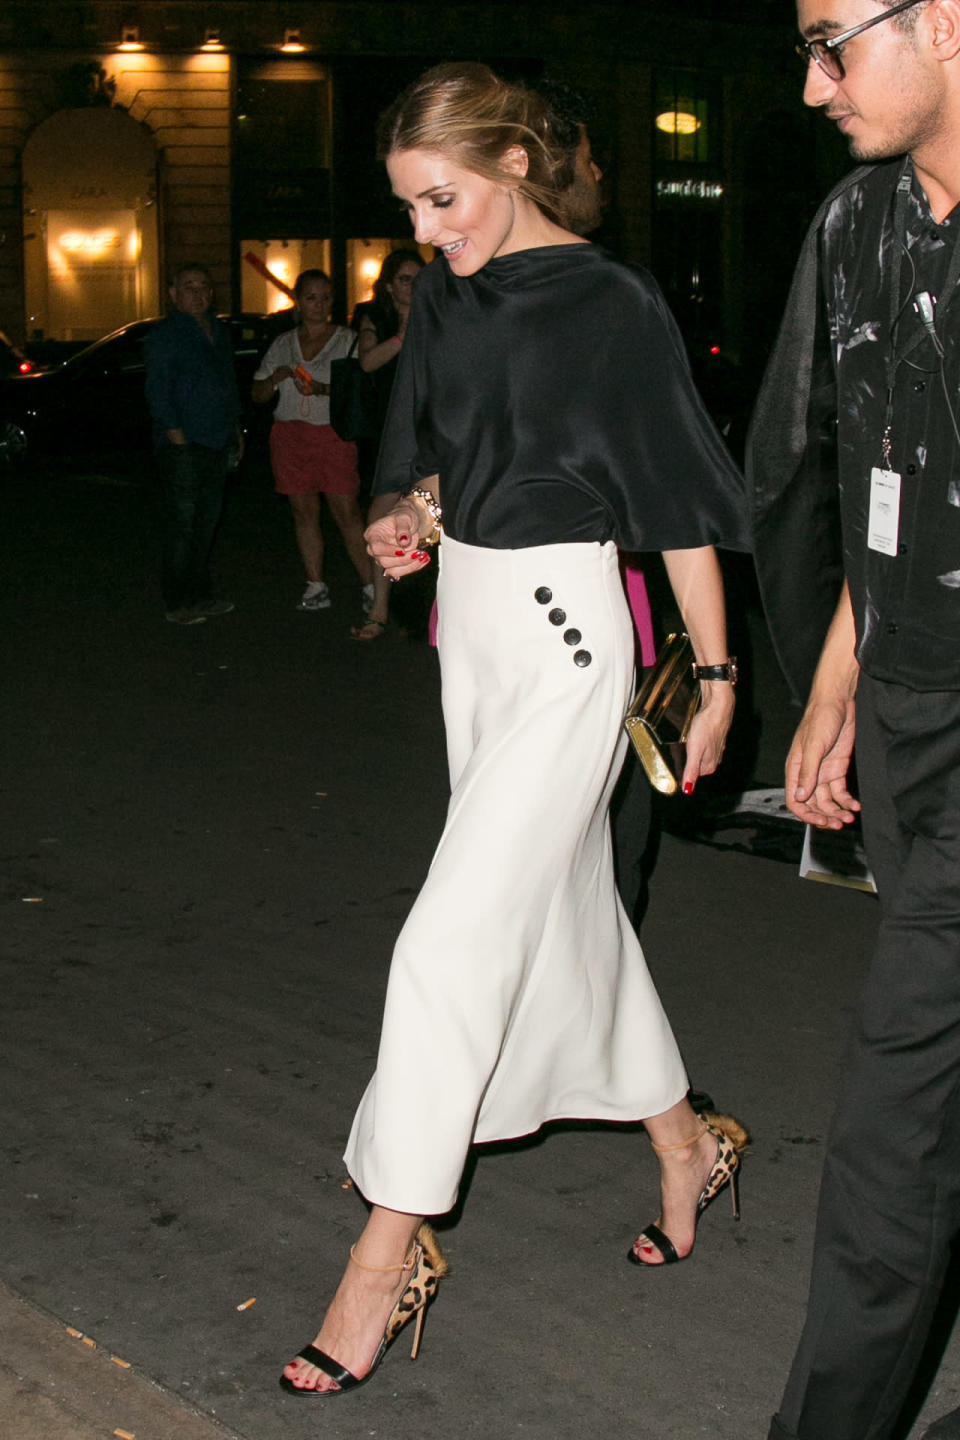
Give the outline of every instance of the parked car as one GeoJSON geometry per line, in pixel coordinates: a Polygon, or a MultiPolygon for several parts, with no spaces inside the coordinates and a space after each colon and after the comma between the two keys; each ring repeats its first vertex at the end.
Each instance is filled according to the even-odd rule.
{"type": "Polygon", "coordinates": [[[35,361],[27,357],[20,348],[13,344],[4,333],[0,331],[0,376],[5,376],[13,374],[28,374],[37,367],[35,361]]]}
{"type": "MultiPolygon", "coordinates": [[[[146,319],[126,325],[90,345],[55,367],[10,374],[0,380],[0,460],[14,461],[38,454],[149,450],[151,443],[151,422],[144,391],[145,381],[144,339],[160,319],[146,319]]],[[[278,329],[277,317],[244,314],[220,317],[230,328],[245,427],[263,428],[265,406],[255,413],[250,398],[251,382],[259,361],[278,329]]]]}

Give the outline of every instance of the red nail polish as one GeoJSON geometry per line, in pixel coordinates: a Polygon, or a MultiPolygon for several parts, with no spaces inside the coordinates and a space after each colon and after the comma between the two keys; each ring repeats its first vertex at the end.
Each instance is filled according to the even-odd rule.
{"type": "Polygon", "coordinates": [[[688,796],[692,794],[694,789],[694,785],[690,782],[686,782],[683,786],[683,794],[688,796]]]}
{"type": "Polygon", "coordinates": [[[402,558],[404,554],[404,550],[394,550],[395,557],[402,558]]]}
{"type": "Polygon", "coordinates": [[[409,544],[409,535],[403,534],[398,536],[398,543],[399,543],[405,546],[409,544]]]}

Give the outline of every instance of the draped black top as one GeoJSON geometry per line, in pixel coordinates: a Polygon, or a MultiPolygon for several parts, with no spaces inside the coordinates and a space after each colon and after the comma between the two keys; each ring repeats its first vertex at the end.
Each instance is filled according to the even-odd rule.
{"type": "Polygon", "coordinates": [[[693,385],[681,339],[656,283],[648,273],[623,265],[585,242],[530,249],[494,258],[475,275],[457,278],[441,257],[419,274],[378,463],[376,491],[406,491],[428,475],[439,474],[444,530],[459,542],[499,549],[612,539],[626,551],[675,549],[714,544],[747,549],[742,479],[693,385]]]}

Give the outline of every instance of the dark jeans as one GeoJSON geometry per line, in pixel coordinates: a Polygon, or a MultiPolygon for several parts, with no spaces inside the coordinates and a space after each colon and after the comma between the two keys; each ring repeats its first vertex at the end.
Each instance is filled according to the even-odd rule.
{"type": "Polygon", "coordinates": [[[878,942],[861,1001],[858,1027],[827,1147],[806,1324],[772,1436],[816,1440],[884,1440],[893,1433],[924,1348],[960,1219],[960,692],[921,693],[861,676],[857,700],[857,758],[867,852],[878,884],[883,914],[878,942]]]}
{"type": "Polygon", "coordinates": [[[212,599],[209,569],[210,555],[222,511],[228,459],[228,449],[215,450],[192,443],[182,446],[168,445],[158,455],[163,511],[163,552],[162,583],[165,608],[169,611],[192,608],[212,599]]]}

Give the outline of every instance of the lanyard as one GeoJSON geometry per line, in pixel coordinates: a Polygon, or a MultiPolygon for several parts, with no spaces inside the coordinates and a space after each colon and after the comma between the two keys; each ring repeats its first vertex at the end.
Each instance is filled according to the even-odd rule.
{"type": "MultiPolygon", "coordinates": [[[[885,469],[891,467],[891,438],[893,419],[893,401],[896,376],[899,365],[925,339],[923,335],[917,336],[912,343],[898,353],[895,341],[896,326],[902,312],[911,299],[901,303],[900,294],[903,257],[910,258],[907,243],[907,213],[912,185],[912,167],[908,157],[902,167],[896,188],[893,221],[894,238],[898,249],[897,282],[890,285],[889,337],[886,366],[887,399],[882,440],[882,456],[885,469]]],[[[955,295],[957,284],[960,279],[960,235],[953,239],[953,248],[943,291],[944,300],[939,312],[944,315],[955,295]]]]}

